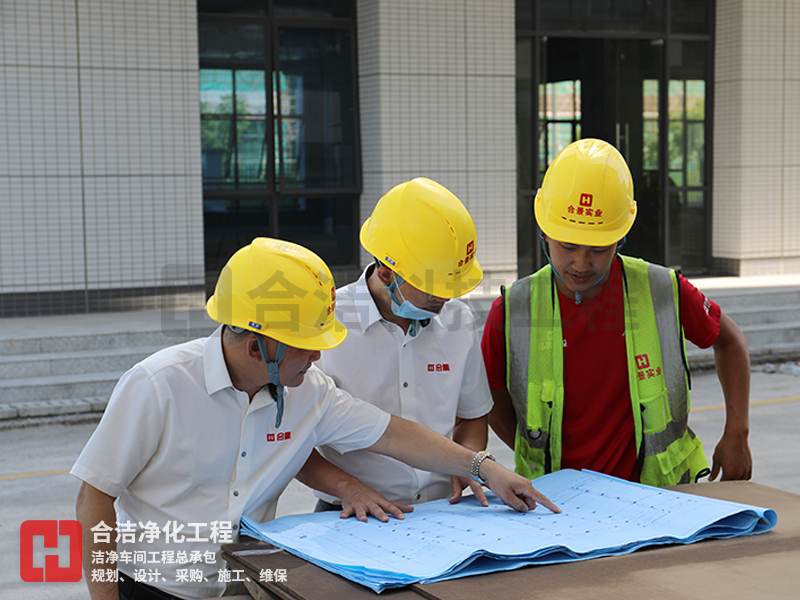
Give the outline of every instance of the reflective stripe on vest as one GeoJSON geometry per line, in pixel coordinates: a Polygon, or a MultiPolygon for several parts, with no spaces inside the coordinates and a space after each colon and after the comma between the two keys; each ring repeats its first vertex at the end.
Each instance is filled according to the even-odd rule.
{"type": "Polygon", "coordinates": [[[679,293],[676,275],[672,277],[670,270],[658,265],[649,264],[647,270],[662,359],[664,383],[666,388],[671,419],[666,425],[664,431],[646,435],[645,441],[645,456],[651,456],[665,451],[672,442],[680,437],[687,427],[689,399],[683,359],[683,339],[677,306],[679,302],[679,293]]]}
{"type": "MultiPolygon", "coordinates": [[[[687,426],[689,402],[687,381],[683,357],[683,335],[679,320],[679,293],[677,276],[674,271],[636,259],[621,256],[625,286],[625,329],[630,389],[641,482],[656,485],[670,485],[688,481],[707,466],[700,442],[687,426]]],[[[550,266],[530,276],[513,284],[505,296],[505,315],[507,383],[517,417],[518,425],[515,446],[515,461],[518,472],[531,478],[561,468],[561,420],[563,412],[563,356],[560,312],[550,266]]]]}

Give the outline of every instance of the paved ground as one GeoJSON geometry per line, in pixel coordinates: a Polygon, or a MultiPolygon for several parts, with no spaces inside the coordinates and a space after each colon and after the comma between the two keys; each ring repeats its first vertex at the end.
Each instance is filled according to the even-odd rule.
{"type": "MultiPolygon", "coordinates": [[[[19,532],[21,523],[26,520],[73,519],[78,482],[66,473],[95,427],[95,423],[47,425],[0,431],[0,556],[5,558],[6,568],[0,571],[0,600],[56,600],[85,600],[88,596],[84,582],[61,584],[25,584],[19,577],[19,532]]],[[[753,372],[751,419],[751,445],[755,460],[754,481],[800,494],[800,473],[796,465],[800,450],[800,439],[795,432],[800,419],[800,376],[753,372]]],[[[710,455],[722,431],[724,414],[720,387],[713,372],[704,372],[694,376],[693,409],[689,423],[705,443],[706,452],[710,455]]],[[[294,482],[281,499],[278,514],[311,511],[315,500],[308,489],[294,482]]],[[[512,465],[512,453],[493,437],[490,447],[504,465],[512,465]]],[[[34,547],[34,566],[44,565],[42,538],[35,538],[40,545],[34,547]]],[[[61,564],[68,564],[64,554],[61,564]]]]}

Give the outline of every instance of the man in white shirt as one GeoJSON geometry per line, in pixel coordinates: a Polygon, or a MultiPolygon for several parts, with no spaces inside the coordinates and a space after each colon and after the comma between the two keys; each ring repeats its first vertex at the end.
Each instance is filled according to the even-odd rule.
{"type": "MultiPolygon", "coordinates": [[[[390,413],[421,424],[474,451],[486,449],[488,431],[487,416],[493,405],[481,353],[475,320],[469,308],[456,298],[476,288],[484,277],[476,256],[476,230],[469,212],[453,193],[430,179],[418,178],[393,187],[378,203],[360,231],[361,244],[375,259],[357,281],[337,290],[336,316],[349,330],[347,341],[322,356],[318,365],[341,388],[390,413]]],[[[448,497],[456,503],[468,484],[480,500],[486,501],[480,486],[472,480],[418,470],[393,459],[362,450],[343,454],[324,446],[318,449],[323,458],[352,476],[408,511],[407,505],[448,497]]],[[[318,491],[317,510],[342,510],[341,499],[318,491]]],[[[299,479],[312,469],[317,473],[328,469],[314,453],[299,479]]]]}
{"type": "MultiPolygon", "coordinates": [[[[210,317],[223,325],[212,336],[162,350],[133,367],[119,381],[100,424],[71,471],[83,481],[77,501],[77,515],[83,529],[83,563],[92,600],[166,600],[221,596],[226,587],[219,552],[221,544],[238,541],[238,522],[244,513],[262,522],[274,517],[275,501],[317,444],[327,444],[343,452],[366,448],[424,467],[485,480],[497,495],[516,510],[526,511],[538,502],[557,510],[524,479],[499,466],[486,454],[471,452],[420,426],[392,416],[338,389],[314,364],[321,352],[342,343],[347,330],[335,319],[333,280],[324,262],[302,246],[261,237],[237,252],[224,268],[207,307],[210,317]],[[117,563],[119,582],[93,576],[95,564],[117,563]]],[[[321,479],[322,490],[335,493],[341,490],[321,479]]]]}

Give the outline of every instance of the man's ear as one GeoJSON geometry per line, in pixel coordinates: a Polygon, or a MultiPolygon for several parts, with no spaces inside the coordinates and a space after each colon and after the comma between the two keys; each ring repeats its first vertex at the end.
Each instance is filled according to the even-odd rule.
{"type": "Polygon", "coordinates": [[[248,338],[245,343],[248,357],[261,361],[262,360],[266,361],[269,357],[263,357],[257,340],[254,334],[248,338]]]}
{"type": "Polygon", "coordinates": [[[376,272],[378,277],[385,286],[391,284],[393,271],[388,267],[381,264],[376,268],[376,272]]]}

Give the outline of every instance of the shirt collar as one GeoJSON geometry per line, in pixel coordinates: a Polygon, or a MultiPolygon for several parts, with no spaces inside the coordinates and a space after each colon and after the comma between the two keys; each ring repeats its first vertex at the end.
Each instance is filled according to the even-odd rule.
{"type": "Polygon", "coordinates": [[[203,347],[205,382],[208,394],[211,395],[221,390],[234,387],[224,358],[222,343],[222,332],[224,326],[220,326],[208,337],[204,340],[203,347]]]}
{"type": "Polygon", "coordinates": [[[362,333],[366,332],[373,324],[380,321],[382,317],[375,301],[371,294],[368,285],[367,280],[374,270],[375,265],[372,263],[366,267],[359,278],[354,285],[354,297],[353,301],[355,312],[358,318],[362,333]]]}

